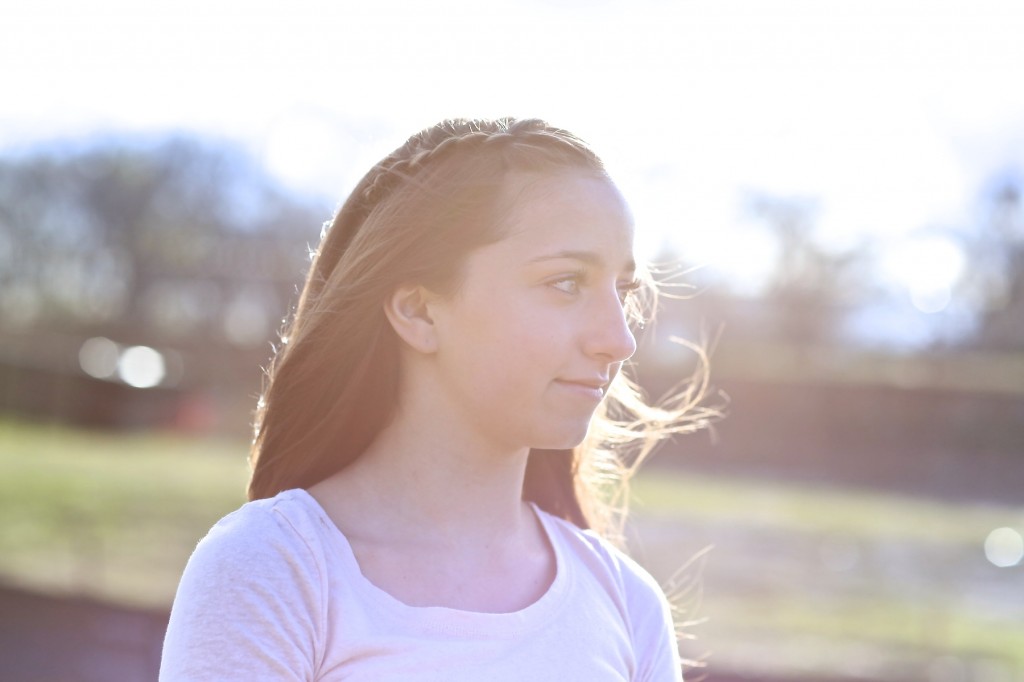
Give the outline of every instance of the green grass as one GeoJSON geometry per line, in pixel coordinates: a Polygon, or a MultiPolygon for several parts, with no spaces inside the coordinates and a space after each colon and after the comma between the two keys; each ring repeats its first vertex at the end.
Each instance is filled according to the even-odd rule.
{"type": "Polygon", "coordinates": [[[632,484],[633,509],[639,513],[696,518],[747,525],[755,524],[806,533],[836,534],[877,539],[899,539],[955,544],[975,544],[995,527],[1024,525],[1024,507],[988,504],[959,504],[892,494],[862,491],[845,491],[826,488],[812,489],[793,484],[771,483],[727,479],[657,470],[638,477],[632,484]]]}
{"type": "MultiPolygon", "coordinates": [[[[783,672],[800,666],[808,673],[836,673],[836,651],[847,650],[862,658],[914,662],[921,676],[930,662],[947,655],[972,664],[995,661],[1004,668],[1024,673],[1024,618],[1001,612],[979,611],[963,595],[992,579],[1020,576],[1022,568],[996,569],[982,559],[983,538],[995,527],[1008,526],[1024,531],[1024,506],[950,502],[866,491],[823,489],[650,470],[633,482],[634,523],[678,530],[642,544],[655,565],[700,550],[704,541],[714,544],[704,559],[703,577],[688,576],[703,587],[703,603],[689,615],[708,619],[692,630],[699,640],[692,651],[712,650],[712,659],[729,660],[732,668],[751,651],[752,672],[765,674],[767,662],[755,657],[767,650],[786,662],[783,672]],[[823,540],[837,536],[859,547],[861,563],[850,572],[829,572],[815,551],[823,540]],[[937,565],[918,557],[910,584],[883,561],[886,553],[894,551],[906,562],[908,556],[941,557],[947,562],[937,565]],[[764,536],[787,539],[768,548],[744,551],[743,544],[764,536]],[[686,546],[685,537],[695,529],[705,531],[695,545],[686,546]]],[[[1018,601],[1019,589],[1011,585],[1005,596],[1018,601]]]]}
{"type": "Polygon", "coordinates": [[[247,471],[245,443],[148,434],[126,435],[22,424],[0,420],[0,580],[50,591],[86,594],[124,603],[166,606],[172,598],[177,579],[194,545],[215,521],[243,501],[247,471]]]}
{"type": "MultiPolygon", "coordinates": [[[[705,611],[713,610],[714,614],[703,627],[694,628],[700,640],[725,654],[739,641],[775,642],[781,647],[789,643],[814,641],[815,646],[829,648],[845,642],[880,651],[889,651],[894,658],[926,660],[950,654],[966,660],[996,660],[1024,672],[1024,625],[1017,619],[994,618],[933,604],[923,604],[911,598],[897,599],[835,596],[826,600],[808,598],[796,588],[784,594],[762,595],[756,598],[720,595],[705,604],[705,611]]],[[[800,658],[807,661],[813,654],[804,653],[800,658]]]]}

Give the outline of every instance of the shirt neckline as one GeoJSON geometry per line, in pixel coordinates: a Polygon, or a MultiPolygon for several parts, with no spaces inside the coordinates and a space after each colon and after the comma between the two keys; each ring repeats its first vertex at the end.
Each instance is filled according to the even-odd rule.
{"type": "Polygon", "coordinates": [[[367,607],[419,629],[423,632],[465,637],[515,637],[542,624],[554,616],[564,603],[572,582],[571,562],[566,560],[566,551],[552,517],[529,501],[530,507],[539,521],[555,556],[555,576],[548,588],[537,600],[521,609],[510,612],[491,612],[473,611],[441,606],[415,606],[407,604],[376,585],[364,575],[348,539],[329,517],[317,500],[304,489],[295,489],[281,494],[291,494],[318,518],[325,530],[327,542],[346,569],[345,574],[351,582],[350,586],[365,603],[367,607]]]}

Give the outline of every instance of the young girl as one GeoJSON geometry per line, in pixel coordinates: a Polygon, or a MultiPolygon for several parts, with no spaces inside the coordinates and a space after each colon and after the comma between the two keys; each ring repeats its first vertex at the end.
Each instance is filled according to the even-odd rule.
{"type": "Polygon", "coordinates": [[[633,224],[627,205],[595,155],[579,138],[538,120],[446,121],[416,135],[365,175],[324,233],[292,321],[271,369],[257,413],[249,503],[217,524],[195,550],[183,575],[166,633],[161,680],[681,680],[680,665],[669,605],[653,579],[600,534],[614,527],[615,485],[626,468],[621,448],[639,442],[628,461],[635,465],[661,435],[689,428],[684,407],[655,410],[646,406],[619,369],[637,348],[630,328],[640,311],[633,293],[646,282],[633,257],[633,224]]]}

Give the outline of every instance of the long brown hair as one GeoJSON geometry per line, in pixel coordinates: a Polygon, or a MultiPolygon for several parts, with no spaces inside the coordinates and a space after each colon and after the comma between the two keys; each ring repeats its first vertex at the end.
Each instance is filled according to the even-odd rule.
{"type": "MultiPolygon", "coordinates": [[[[336,473],[361,455],[392,417],[397,395],[399,341],[383,313],[383,301],[402,283],[421,283],[440,293],[454,291],[464,259],[473,250],[501,239],[499,202],[503,184],[510,173],[580,169],[606,177],[604,165],[582,140],[540,120],[448,120],[418,133],[366,173],[323,233],[295,312],[267,374],[264,391],[256,410],[249,499],[270,497],[285,489],[308,487],[336,473]]],[[[547,511],[584,527],[608,528],[610,510],[625,508],[617,485],[663,435],[693,428],[705,415],[694,409],[700,386],[692,386],[668,408],[649,409],[622,373],[611,388],[608,402],[595,417],[586,443],[572,450],[530,452],[522,495],[547,511]],[[638,451],[624,455],[622,447],[637,443],[638,451]]]]}

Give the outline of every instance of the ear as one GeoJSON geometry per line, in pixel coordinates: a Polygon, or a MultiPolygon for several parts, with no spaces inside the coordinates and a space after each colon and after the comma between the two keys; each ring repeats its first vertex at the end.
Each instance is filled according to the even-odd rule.
{"type": "Polygon", "coordinates": [[[418,285],[406,285],[396,289],[384,304],[384,311],[391,325],[399,337],[411,348],[422,353],[434,353],[437,348],[436,328],[429,312],[429,304],[437,295],[418,285]]]}

